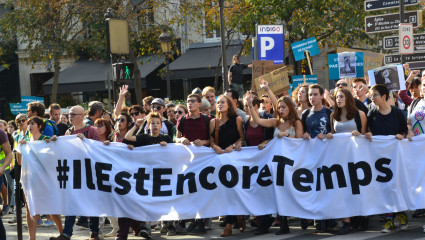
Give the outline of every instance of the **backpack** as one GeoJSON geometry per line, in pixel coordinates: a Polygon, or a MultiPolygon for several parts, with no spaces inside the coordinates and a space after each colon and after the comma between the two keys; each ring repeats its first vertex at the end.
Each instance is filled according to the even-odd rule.
{"type": "MultiPolygon", "coordinates": [[[[209,128],[210,118],[206,115],[201,113],[200,115],[204,118],[206,125],[207,132],[206,133],[207,139],[209,139],[209,128]]],[[[178,130],[183,133],[184,128],[184,124],[186,117],[186,115],[182,115],[184,116],[181,116],[179,124],[179,128],[176,130],[178,130]]]]}
{"type": "MultiPolygon", "coordinates": [[[[83,135],[87,138],[89,138],[88,134],[89,132],[89,128],[90,130],[91,125],[86,124],[83,128],[83,135]]],[[[69,133],[69,135],[72,135],[73,134],[75,130],[74,126],[68,129],[69,133]]]]}
{"type": "Polygon", "coordinates": [[[58,136],[58,132],[59,133],[57,125],[55,121],[48,119],[43,119],[43,124],[44,124],[43,128],[44,130],[47,125],[53,126],[52,127],[54,134],[52,134],[58,136]]]}
{"type": "Polygon", "coordinates": [[[416,106],[422,98],[418,98],[411,102],[410,107],[408,113],[407,117],[408,116],[413,112],[413,111],[416,106]]]}

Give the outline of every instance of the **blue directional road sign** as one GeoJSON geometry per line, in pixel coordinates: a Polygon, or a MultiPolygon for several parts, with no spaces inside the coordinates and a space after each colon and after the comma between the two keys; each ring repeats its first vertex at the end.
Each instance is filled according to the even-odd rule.
{"type": "Polygon", "coordinates": [[[310,55],[310,56],[314,56],[320,54],[320,51],[315,37],[313,37],[291,44],[291,45],[295,60],[296,62],[305,58],[304,52],[307,50],[309,51],[310,55]]]}
{"type": "MultiPolygon", "coordinates": [[[[370,0],[364,2],[365,7],[365,11],[372,11],[386,9],[392,8],[396,8],[400,6],[400,1],[398,0],[370,0]]],[[[407,6],[416,5],[418,4],[418,0],[404,0],[404,5],[407,6]]]]}
{"type": "Polygon", "coordinates": [[[283,25],[258,25],[257,31],[258,51],[259,55],[258,60],[272,60],[274,64],[280,64],[284,63],[284,36],[283,25]]]}

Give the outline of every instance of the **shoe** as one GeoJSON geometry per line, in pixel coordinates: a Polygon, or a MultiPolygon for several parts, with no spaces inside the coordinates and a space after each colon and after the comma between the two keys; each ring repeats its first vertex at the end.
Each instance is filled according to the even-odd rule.
{"type": "Polygon", "coordinates": [[[343,235],[349,234],[351,231],[351,224],[347,222],[344,222],[342,226],[338,231],[338,234],[343,235]]]}
{"type": "Polygon", "coordinates": [[[226,237],[232,235],[232,226],[231,224],[227,224],[225,228],[224,228],[222,233],[221,234],[220,233],[221,237],[226,237]]]}
{"type": "Polygon", "coordinates": [[[161,228],[161,222],[159,221],[158,221],[156,226],[155,224],[154,230],[160,230],[161,228]]]}
{"type": "Polygon", "coordinates": [[[257,227],[257,229],[260,225],[260,218],[262,217],[258,216],[254,218],[251,222],[251,224],[250,222],[251,227],[257,227]]]}
{"type": "Polygon", "coordinates": [[[274,226],[280,226],[281,224],[280,218],[281,217],[277,216],[275,221],[274,226]]]}
{"type": "Polygon", "coordinates": [[[14,214],[15,210],[14,211],[14,206],[10,206],[8,213],[9,214],[14,214]]]}
{"type": "Polygon", "coordinates": [[[425,209],[417,209],[412,215],[413,218],[419,218],[424,217],[425,211],[425,209]]]}
{"type": "Polygon", "coordinates": [[[145,229],[144,229],[139,232],[139,236],[140,236],[146,239],[150,239],[150,233],[145,229]]]}
{"type": "Polygon", "coordinates": [[[86,222],[79,222],[77,221],[76,225],[81,227],[89,229],[87,228],[89,228],[87,220],[86,222]]]}
{"type": "Polygon", "coordinates": [[[360,222],[358,226],[358,230],[361,231],[367,231],[369,228],[369,216],[361,216],[360,218],[360,222]]]}
{"type": "Polygon", "coordinates": [[[307,229],[309,224],[307,219],[301,219],[300,222],[301,227],[303,230],[307,229]]]}
{"type": "Polygon", "coordinates": [[[175,229],[174,225],[170,225],[169,227],[168,225],[168,229],[167,236],[172,236],[176,235],[176,227],[175,229]]]}
{"type": "Polygon", "coordinates": [[[219,226],[220,227],[226,227],[226,222],[224,221],[220,223],[219,226]]]}
{"type": "Polygon", "coordinates": [[[17,219],[18,218],[14,217],[12,219],[7,222],[10,224],[12,224],[17,223],[17,219]]]}
{"type": "Polygon", "coordinates": [[[198,226],[200,225],[196,226],[191,232],[188,232],[189,235],[196,235],[205,234],[206,232],[205,228],[202,226],[198,226]]]}
{"type": "Polygon", "coordinates": [[[388,233],[394,230],[394,225],[392,220],[390,218],[385,224],[383,229],[380,231],[383,233],[388,233]]]}
{"type": "Polygon", "coordinates": [[[50,237],[49,240],[69,240],[71,239],[67,237],[61,234],[62,235],[60,235],[57,237],[50,237]]]}
{"type": "Polygon", "coordinates": [[[255,235],[260,235],[267,234],[269,232],[268,229],[258,228],[257,231],[254,232],[255,235]]]}
{"type": "Polygon", "coordinates": [[[42,224],[40,225],[44,227],[49,227],[54,225],[54,222],[49,220],[47,220],[42,224]]]}
{"type": "Polygon", "coordinates": [[[166,234],[168,232],[168,228],[165,222],[162,222],[161,224],[160,233],[162,234],[166,234]]]}
{"type": "Polygon", "coordinates": [[[401,214],[397,214],[397,219],[399,220],[400,224],[400,230],[402,231],[406,231],[408,228],[408,219],[405,213],[399,213],[401,214]]]}
{"type": "Polygon", "coordinates": [[[244,215],[240,215],[236,217],[238,218],[237,219],[239,227],[240,232],[244,232],[246,228],[245,216],[244,215]]]}
{"type": "Polygon", "coordinates": [[[100,239],[97,233],[91,233],[90,236],[89,240],[100,240],[100,239]]]}
{"type": "Polygon", "coordinates": [[[43,224],[43,219],[42,221],[41,219],[37,221],[37,225],[40,226],[44,225],[43,224]]]}

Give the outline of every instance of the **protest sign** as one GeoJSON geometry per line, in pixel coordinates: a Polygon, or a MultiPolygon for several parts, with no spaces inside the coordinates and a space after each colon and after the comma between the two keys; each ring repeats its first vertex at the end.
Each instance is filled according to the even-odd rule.
{"type": "MultiPolygon", "coordinates": [[[[283,67],[275,70],[262,76],[264,80],[266,80],[271,91],[276,95],[280,95],[285,93],[290,88],[288,72],[285,66],[283,67]]],[[[260,86],[259,77],[255,81],[258,96],[260,96],[267,93],[260,88],[260,86]]]]}
{"type": "Polygon", "coordinates": [[[350,53],[344,52],[345,53],[332,54],[328,54],[329,79],[331,80],[336,79],[347,78],[364,77],[364,71],[363,56],[364,56],[363,52],[354,52],[350,53]]]}
{"type": "Polygon", "coordinates": [[[43,97],[27,96],[21,96],[21,103],[26,104],[26,105],[31,102],[39,102],[43,104],[44,104],[44,99],[43,97]]]}
{"type": "Polygon", "coordinates": [[[289,90],[289,96],[291,96],[293,90],[294,90],[300,85],[304,83],[304,79],[305,79],[305,83],[310,84],[316,84],[318,83],[318,79],[317,75],[295,75],[297,76],[292,76],[292,80],[291,87],[289,90]]]}
{"type": "Polygon", "coordinates": [[[12,114],[16,115],[21,114],[19,113],[25,114],[27,109],[27,104],[21,103],[11,103],[9,104],[10,108],[10,109],[12,113],[12,114]]]}
{"type": "Polygon", "coordinates": [[[398,65],[390,65],[378,68],[371,70],[368,71],[370,86],[372,86],[376,84],[382,84],[386,85],[389,91],[393,91],[404,90],[406,89],[404,77],[404,72],[403,68],[401,64],[396,64],[398,65]]]}
{"type": "Polygon", "coordinates": [[[252,79],[251,90],[256,91],[255,79],[267,73],[269,72],[265,72],[265,67],[271,65],[273,65],[273,61],[272,60],[268,61],[262,60],[253,60],[252,65],[253,63],[252,74],[252,79]]]}
{"type": "Polygon", "coordinates": [[[370,51],[366,51],[354,49],[346,48],[337,48],[337,53],[348,52],[363,52],[363,61],[364,73],[367,73],[367,71],[380,67],[383,65],[384,56],[386,56],[384,54],[376,53],[370,51]]]}
{"type": "Polygon", "coordinates": [[[191,145],[172,144],[162,147],[157,144],[129,150],[125,144],[117,143],[105,145],[101,142],[72,136],[59,137],[56,142],[32,141],[17,149],[23,154],[22,175],[23,187],[31,215],[41,214],[60,214],[68,216],[101,216],[124,217],[146,221],[204,218],[228,215],[261,215],[278,213],[283,216],[291,216],[309,219],[329,219],[380,214],[425,208],[425,166],[424,162],[425,150],[425,135],[414,136],[413,141],[396,139],[392,136],[373,136],[372,142],[363,137],[356,137],[348,134],[333,134],[333,139],[325,141],[316,138],[309,140],[286,138],[274,138],[263,151],[255,147],[244,147],[240,152],[217,154],[210,148],[191,145]],[[342,200],[351,204],[341,204],[342,200]]]}
{"type": "Polygon", "coordinates": [[[305,58],[305,51],[309,51],[310,55],[310,56],[314,56],[320,54],[320,50],[319,49],[318,44],[315,37],[311,37],[313,38],[310,38],[291,44],[292,49],[294,56],[296,62],[305,58]]]}

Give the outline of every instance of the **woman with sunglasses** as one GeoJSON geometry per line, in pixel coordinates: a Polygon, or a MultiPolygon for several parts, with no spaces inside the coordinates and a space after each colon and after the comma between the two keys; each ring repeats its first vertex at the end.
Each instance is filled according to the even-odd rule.
{"type": "MultiPolygon", "coordinates": [[[[186,106],[181,104],[177,104],[179,105],[176,105],[174,113],[175,115],[176,120],[178,121],[180,118],[188,113],[188,110],[186,106]]],[[[176,124],[172,129],[173,138],[173,142],[176,142],[177,136],[176,138],[177,133],[176,124]]]]}
{"type": "Polygon", "coordinates": [[[132,124],[132,121],[130,115],[124,112],[122,112],[118,117],[116,120],[117,124],[116,122],[115,130],[112,135],[110,139],[114,142],[121,142],[124,140],[125,136],[129,129],[132,124]]]}
{"type": "MultiPolygon", "coordinates": [[[[30,141],[45,140],[46,142],[50,142],[50,137],[46,136],[42,134],[43,128],[44,126],[43,119],[37,116],[32,116],[28,121],[28,130],[31,134],[30,138],[28,136],[18,142],[21,144],[26,144],[26,142],[30,141]]],[[[31,217],[27,200],[26,202],[26,216],[28,228],[29,238],[31,240],[35,240],[36,238],[37,227],[37,223],[41,216],[38,215],[31,217]]],[[[62,222],[60,215],[50,215],[52,219],[55,223],[57,227],[59,234],[61,234],[63,230],[62,222]]],[[[21,165],[22,163],[19,159],[18,163],[21,165]]],[[[25,200],[25,195],[24,198],[25,200]]]]}
{"type": "Polygon", "coordinates": [[[295,89],[292,93],[292,97],[295,102],[297,106],[296,110],[297,110],[298,115],[301,119],[302,112],[307,109],[311,108],[312,106],[308,99],[308,87],[309,85],[304,83],[295,88],[295,89]]]}
{"type": "MultiPolygon", "coordinates": [[[[237,115],[236,110],[233,106],[232,100],[228,97],[224,95],[220,95],[217,100],[217,118],[210,121],[210,145],[213,150],[218,154],[229,153],[233,151],[233,150],[240,151],[242,143],[244,140],[243,126],[243,122],[242,118],[237,115]]],[[[237,216],[226,216],[226,226],[221,234],[222,237],[226,237],[232,235],[232,226],[236,221],[237,216]]],[[[238,219],[240,230],[242,233],[245,229],[245,219],[238,219]]]]}

